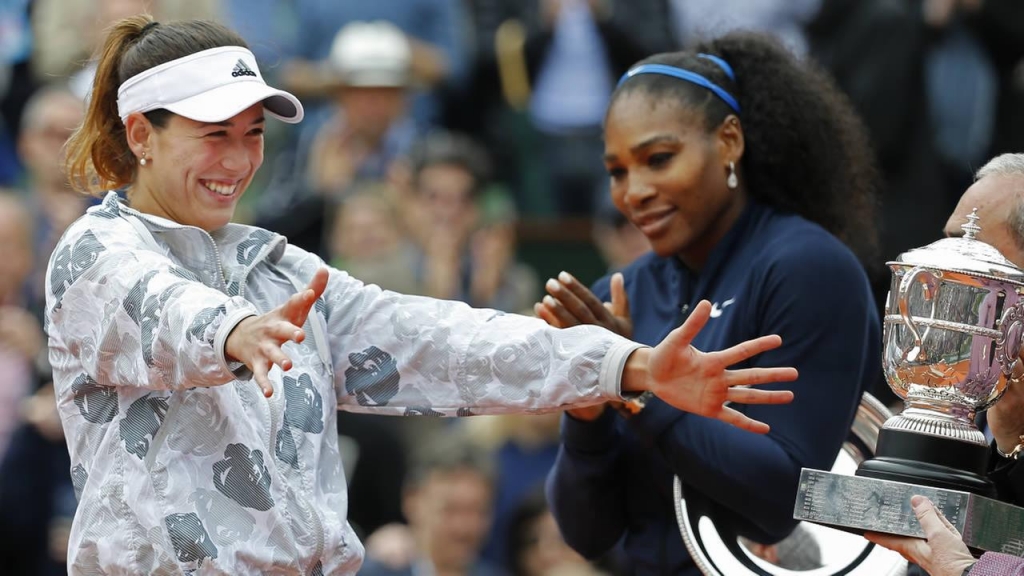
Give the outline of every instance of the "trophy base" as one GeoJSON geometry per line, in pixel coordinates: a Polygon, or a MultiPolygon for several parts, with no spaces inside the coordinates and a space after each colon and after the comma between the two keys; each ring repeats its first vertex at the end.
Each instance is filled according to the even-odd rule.
{"type": "Polygon", "coordinates": [[[875,458],[862,461],[856,472],[857,476],[933,487],[972,493],[992,498],[996,496],[995,485],[985,476],[989,454],[989,447],[949,438],[886,428],[879,432],[875,458]]]}
{"type": "Polygon", "coordinates": [[[860,534],[869,531],[924,538],[924,534],[910,504],[910,497],[918,494],[928,497],[961,534],[965,543],[974,551],[994,551],[1024,557],[1024,508],[967,492],[822,471],[804,468],[801,474],[794,511],[794,518],[860,534]]]}

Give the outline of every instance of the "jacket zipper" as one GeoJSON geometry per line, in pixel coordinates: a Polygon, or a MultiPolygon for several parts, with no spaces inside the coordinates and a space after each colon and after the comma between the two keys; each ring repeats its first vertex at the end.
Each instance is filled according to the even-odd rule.
{"type": "MultiPolygon", "coordinates": [[[[297,490],[301,487],[294,487],[292,491],[301,506],[305,508],[312,518],[316,539],[316,551],[306,572],[311,574],[321,558],[325,545],[325,536],[322,522],[315,508],[311,506],[306,498],[297,490]]],[[[275,452],[278,417],[284,418],[279,408],[279,403],[273,400],[280,395],[276,394],[269,398],[265,398],[269,422],[268,457],[276,463],[276,456],[275,452]]],[[[222,291],[227,294],[227,281],[220,253],[212,237],[209,233],[202,229],[198,229],[208,240],[217,265],[218,277],[221,282],[222,291]]],[[[239,298],[244,294],[244,283],[240,278],[239,283],[239,298]]]]}

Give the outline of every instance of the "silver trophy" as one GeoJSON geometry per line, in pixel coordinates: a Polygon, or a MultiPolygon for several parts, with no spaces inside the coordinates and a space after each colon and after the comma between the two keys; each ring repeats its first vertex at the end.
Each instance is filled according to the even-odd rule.
{"type": "Polygon", "coordinates": [[[997,250],[975,238],[980,228],[975,210],[968,218],[962,237],[946,238],[902,254],[888,265],[893,273],[883,327],[883,369],[889,386],[906,403],[903,412],[887,420],[879,434],[874,458],[862,461],[854,476],[805,469],[802,474],[794,515],[800,519],[862,532],[866,530],[922,536],[908,501],[913,494],[929,495],[974,548],[1024,554],[1024,510],[994,500],[994,487],[985,476],[990,452],[986,438],[973,422],[976,414],[994,404],[1011,384],[1018,381],[1023,370],[1019,358],[1024,330],[1024,272],[1005,259],[997,250]],[[983,511],[988,520],[980,522],[983,511]]]}

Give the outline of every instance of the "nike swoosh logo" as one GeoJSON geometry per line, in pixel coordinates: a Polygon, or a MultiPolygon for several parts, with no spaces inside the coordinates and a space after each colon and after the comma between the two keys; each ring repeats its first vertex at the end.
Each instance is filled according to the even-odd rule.
{"type": "Polygon", "coordinates": [[[729,306],[735,302],[735,298],[730,298],[722,303],[721,307],[720,309],[717,302],[712,304],[712,309],[710,313],[710,318],[716,318],[721,316],[723,312],[724,308],[729,306]]]}

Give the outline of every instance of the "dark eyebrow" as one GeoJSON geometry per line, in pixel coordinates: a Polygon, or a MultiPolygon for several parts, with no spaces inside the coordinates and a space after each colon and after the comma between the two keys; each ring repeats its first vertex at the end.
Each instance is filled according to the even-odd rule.
{"type": "MultiPolygon", "coordinates": [[[[629,149],[631,154],[637,154],[645,149],[660,143],[678,143],[682,141],[678,136],[670,134],[662,134],[653,136],[633,146],[629,149]]],[[[607,162],[612,162],[616,160],[616,156],[613,154],[606,154],[603,159],[607,162]]]]}

